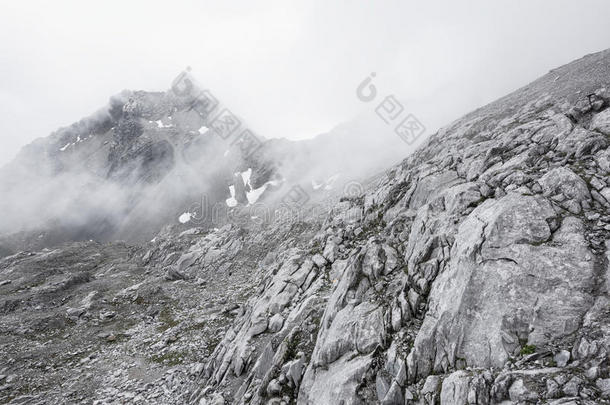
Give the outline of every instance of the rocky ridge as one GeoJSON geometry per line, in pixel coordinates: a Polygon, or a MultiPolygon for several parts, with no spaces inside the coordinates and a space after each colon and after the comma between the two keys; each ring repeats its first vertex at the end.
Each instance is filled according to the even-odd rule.
{"type": "Polygon", "coordinates": [[[407,403],[485,404],[506,401],[517,403],[600,403],[608,400],[608,252],[610,225],[608,130],[610,94],[606,86],[610,55],[607,51],[560,68],[527,87],[456,122],[431,137],[430,141],[358,198],[343,201],[334,207],[310,246],[315,250],[269,268],[266,284],[215,351],[204,372],[208,386],[229,392],[229,400],[238,403],[288,403],[311,404],[364,403],[398,404],[407,403]]]}
{"type": "Polygon", "coordinates": [[[609,350],[610,346],[610,153],[610,50],[567,64],[508,96],[478,110],[444,128],[398,166],[365,184],[363,194],[343,196],[261,225],[244,220],[219,229],[165,230],[152,242],[135,248],[122,244],[70,244],[53,250],[12,255],[0,263],[1,352],[10,360],[0,366],[0,399],[8,403],[43,403],[53,395],[54,403],[273,404],[482,404],[505,403],[590,404],[610,402],[609,350]],[[56,354],[48,365],[41,358],[42,350],[56,354]],[[66,353],[65,345],[80,347],[77,354],[66,353]]]}

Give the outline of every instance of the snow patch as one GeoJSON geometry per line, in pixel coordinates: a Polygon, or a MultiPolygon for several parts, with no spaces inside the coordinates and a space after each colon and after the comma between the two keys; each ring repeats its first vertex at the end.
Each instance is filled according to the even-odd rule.
{"type": "Polygon", "coordinates": [[[198,131],[200,135],[203,135],[209,131],[209,128],[205,126],[202,126],[198,131]]]}
{"type": "Polygon", "coordinates": [[[191,219],[193,215],[193,214],[189,212],[185,212],[187,213],[184,213],[178,218],[179,222],[183,224],[188,223],[191,219]]]}
{"type": "Polygon", "coordinates": [[[225,200],[228,207],[233,207],[237,206],[238,203],[236,199],[235,198],[235,188],[233,185],[229,186],[229,189],[231,197],[225,200]]]}
{"type": "MultiPolygon", "coordinates": [[[[156,123],[159,129],[160,128],[169,128],[173,126],[172,124],[167,124],[167,125],[162,122],[162,120],[157,120],[156,123]]],[[[168,118],[171,119],[171,117],[168,118]]]]}
{"type": "Polygon", "coordinates": [[[257,189],[254,189],[248,192],[246,192],[246,196],[249,204],[255,204],[265,191],[267,187],[267,183],[257,189]]]}
{"type": "MultiPolygon", "coordinates": [[[[281,183],[275,180],[269,181],[264,184],[260,187],[256,189],[253,188],[250,181],[253,172],[251,167],[245,171],[240,173],[240,172],[235,173],[235,176],[241,177],[245,187],[246,198],[248,202],[248,206],[255,204],[260,198],[269,186],[276,186],[281,183]]],[[[226,202],[229,207],[234,207],[239,204],[235,198],[235,186],[231,185],[229,188],[231,194],[231,198],[227,199],[226,202]]],[[[229,152],[227,151],[225,155],[229,152]]]]}

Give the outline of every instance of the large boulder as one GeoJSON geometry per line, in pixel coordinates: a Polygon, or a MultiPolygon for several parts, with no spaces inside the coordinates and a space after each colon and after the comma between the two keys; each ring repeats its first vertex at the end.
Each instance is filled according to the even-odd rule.
{"type": "Polygon", "coordinates": [[[357,394],[357,389],[364,375],[370,367],[373,360],[373,356],[359,356],[354,358],[350,355],[346,355],[326,368],[321,368],[317,369],[309,368],[306,373],[298,395],[297,405],[325,405],[348,404],[362,404],[362,401],[357,394]]]}
{"type": "Polygon", "coordinates": [[[317,366],[330,364],[347,352],[366,354],[370,353],[378,346],[383,344],[385,337],[385,330],[382,308],[370,302],[364,302],[356,306],[349,304],[337,313],[329,328],[321,333],[318,344],[311,361],[317,366]]]}
{"type": "Polygon", "coordinates": [[[543,192],[548,195],[553,195],[561,193],[568,198],[574,200],[579,201],[588,200],[590,196],[589,190],[584,180],[567,167],[559,167],[550,171],[540,178],[539,182],[542,187],[543,192]]]}
{"type": "Polygon", "coordinates": [[[606,135],[610,135],[610,108],[609,108],[595,115],[592,121],[590,126],[592,130],[598,131],[606,135]]]}
{"type": "Polygon", "coordinates": [[[481,405],[486,405],[490,404],[490,386],[492,381],[492,377],[491,373],[487,372],[480,374],[460,370],[451,374],[443,380],[441,391],[441,405],[466,405],[475,403],[481,405]]]}
{"type": "Polygon", "coordinates": [[[552,206],[545,198],[510,193],[500,200],[488,200],[475,209],[460,226],[448,268],[437,277],[430,294],[429,309],[408,360],[409,378],[424,377],[433,372],[447,371],[451,367],[477,366],[484,367],[500,367],[524,345],[544,345],[548,340],[575,332],[592,301],[590,293],[594,276],[594,260],[583,235],[584,230],[581,221],[573,217],[564,218],[559,229],[552,225],[558,218],[552,206]]]}

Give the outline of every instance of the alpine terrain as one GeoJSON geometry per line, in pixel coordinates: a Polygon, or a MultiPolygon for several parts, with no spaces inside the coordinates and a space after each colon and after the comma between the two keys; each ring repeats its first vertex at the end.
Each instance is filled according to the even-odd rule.
{"type": "Polygon", "coordinates": [[[610,49],[553,70],[532,83],[445,126],[414,150],[390,148],[401,153],[383,169],[365,159],[385,147],[383,135],[364,145],[345,142],[354,126],[348,125],[310,141],[267,140],[256,135],[185,72],[168,92],[126,91],[112,98],[108,106],[93,115],[30,144],[0,174],[0,404],[296,404],[300,405],[403,404],[609,404],[610,395],[610,49]]]}

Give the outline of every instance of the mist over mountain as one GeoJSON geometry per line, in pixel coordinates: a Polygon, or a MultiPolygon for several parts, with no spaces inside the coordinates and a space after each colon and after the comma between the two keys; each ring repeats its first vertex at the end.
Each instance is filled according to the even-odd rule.
{"type": "MultiPolygon", "coordinates": [[[[171,89],[163,93],[125,91],[111,98],[108,105],[91,115],[25,147],[17,157],[0,171],[0,187],[4,196],[1,202],[0,236],[19,234],[25,249],[30,243],[39,248],[70,240],[90,240],[107,241],[121,239],[137,242],[149,240],[166,225],[179,225],[181,214],[192,214],[202,226],[215,227],[225,222],[227,213],[233,206],[224,202],[234,197],[242,205],[251,206],[258,201],[274,208],[291,188],[297,186],[310,198],[325,198],[331,189],[340,189],[347,183],[376,174],[391,162],[397,162],[413,148],[393,133],[382,128],[383,121],[360,117],[312,140],[292,141],[281,139],[268,140],[253,132],[208,90],[199,85],[187,71],[178,75],[171,89]],[[204,218],[202,200],[220,212],[213,218],[204,218]],[[246,171],[250,173],[247,183],[240,184],[246,171]],[[237,184],[239,196],[233,195],[237,184]]],[[[10,242],[5,242],[4,251],[11,251],[10,242]]]]}
{"type": "Polygon", "coordinates": [[[72,404],[325,405],[610,404],[610,50],[603,50],[554,69],[534,81],[435,130],[452,110],[431,96],[429,104],[418,105],[384,90],[373,73],[354,84],[353,95],[366,111],[309,140],[274,138],[260,134],[187,69],[179,73],[166,91],[123,90],[96,112],[27,145],[0,173],[0,404],[72,404]]]}

